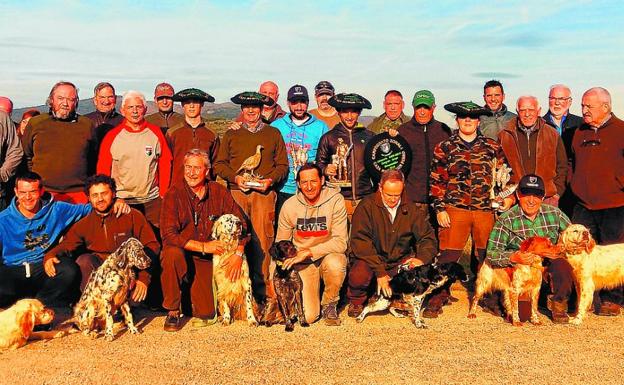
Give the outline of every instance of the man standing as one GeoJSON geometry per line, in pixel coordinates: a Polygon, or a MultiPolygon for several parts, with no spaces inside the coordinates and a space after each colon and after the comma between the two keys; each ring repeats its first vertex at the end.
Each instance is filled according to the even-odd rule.
{"type": "Polygon", "coordinates": [[[503,86],[498,80],[490,80],[485,83],[483,96],[485,103],[485,109],[489,112],[480,117],[480,129],[482,134],[494,140],[498,140],[498,133],[506,126],[507,122],[516,116],[515,114],[509,111],[504,103],[505,97],[503,86]]]}
{"type": "Polygon", "coordinates": [[[145,117],[148,123],[159,126],[164,136],[168,130],[168,129],[181,123],[185,120],[182,115],[173,111],[173,104],[174,88],[168,83],[161,83],[156,86],[154,93],[154,101],[157,105],[158,111],[145,117]]]}
{"type": "Polygon", "coordinates": [[[310,114],[315,116],[316,118],[325,122],[330,130],[340,123],[340,119],[336,110],[336,109],[329,104],[329,99],[333,97],[335,93],[334,86],[328,81],[320,81],[315,87],[315,98],[318,108],[310,110],[310,114]]]}
{"type": "MultiPolygon", "coordinates": [[[[163,306],[168,312],[164,325],[164,330],[173,332],[181,329],[181,287],[185,282],[190,284],[190,292],[195,326],[206,326],[216,317],[216,311],[212,280],[212,253],[223,253],[223,246],[219,240],[211,240],[213,222],[223,214],[234,214],[240,219],[243,226],[243,235],[247,234],[247,227],[243,212],[233,199],[228,190],[219,184],[208,180],[210,164],[209,156],[204,150],[192,149],[184,157],[184,182],[173,185],[164,198],[161,223],[161,231],[163,242],[161,258],[162,271],[161,280],[163,291],[163,306]]],[[[243,259],[243,250],[248,237],[242,237],[236,252],[226,261],[229,279],[235,280],[239,278],[243,259]]]]}
{"type": "Polygon", "coordinates": [[[96,85],[94,89],[94,96],[93,100],[96,110],[86,115],[87,118],[91,119],[95,127],[98,143],[102,140],[108,131],[120,124],[124,117],[115,110],[116,102],[116,95],[114,87],[109,82],[101,82],[96,85]]]}
{"type": "MultiPolygon", "coordinates": [[[[513,253],[519,250],[522,242],[527,239],[534,236],[540,236],[548,238],[553,244],[557,243],[560,234],[570,223],[568,217],[557,208],[544,203],[545,183],[539,175],[527,174],[520,179],[516,193],[519,203],[501,215],[495,224],[490,234],[487,246],[487,259],[493,267],[500,268],[508,267],[518,263],[531,265],[533,260],[517,259],[517,255],[513,253]]],[[[571,266],[564,258],[550,260],[547,271],[551,278],[551,289],[553,294],[549,299],[553,322],[558,323],[568,323],[568,299],[571,292],[573,279],[571,266]]]]}
{"type": "Polygon", "coordinates": [[[387,297],[391,296],[390,280],[398,271],[398,266],[408,263],[413,267],[432,262],[437,251],[435,234],[429,222],[426,207],[414,205],[407,198],[404,193],[405,182],[402,173],[397,170],[387,170],[382,173],[378,191],[364,198],[353,214],[350,242],[350,256],[353,261],[349,271],[347,297],[349,304],[348,317],[357,317],[362,311],[367,298],[368,289],[373,279],[376,278],[377,292],[387,297]]]}
{"type": "Polygon", "coordinates": [[[11,194],[10,187],[10,182],[22,160],[23,152],[18,136],[17,132],[11,119],[9,114],[0,110],[0,211],[5,209],[9,204],[11,194]]]}
{"type": "MultiPolygon", "coordinates": [[[[270,259],[269,249],[274,239],[274,229],[276,194],[277,186],[288,176],[288,160],[284,141],[279,130],[261,121],[262,105],[273,105],[271,98],[256,92],[243,92],[231,98],[232,102],[241,105],[242,126],[237,130],[229,130],[224,134],[215,165],[215,172],[227,182],[233,198],[251,220],[252,233],[251,244],[253,251],[247,255],[255,258],[249,262],[255,288],[264,283],[267,297],[275,298],[269,275],[270,259]],[[250,181],[240,174],[244,171],[257,176],[256,180],[250,181]]],[[[257,298],[262,298],[266,294],[256,289],[257,298]]]]}
{"type": "Polygon", "coordinates": [[[315,159],[319,142],[322,135],[328,131],[327,125],[323,122],[307,112],[309,101],[307,89],[301,85],[295,85],[288,90],[288,105],[290,113],[272,123],[272,126],[278,129],[282,135],[285,143],[289,162],[289,171],[287,179],[277,194],[276,215],[278,218],[280,210],[285,201],[297,192],[297,185],[295,178],[300,167],[309,161],[315,159]]]}
{"type": "Polygon", "coordinates": [[[210,156],[211,165],[216,160],[219,144],[219,139],[215,133],[207,127],[206,122],[201,115],[202,108],[205,102],[211,103],[215,101],[214,97],[203,91],[195,88],[191,88],[180,91],[174,95],[173,100],[181,102],[182,107],[184,111],[184,122],[167,131],[166,138],[173,156],[173,161],[172,184],[180,184],[184,179],[184,174],[183,163],[185,154],[190,150],[196,148],[207,152],[210,156]]]}
{"type": "Polygon", "coordinates": [[[38,173],[43,179],[44,187],[54,196],[55,200],[63,200],[73,203],[87,203],[87,198],[83,191],[86,178],[94,173],[97,160],[97,138],[93,123],[89,118],[77,115],[76,110],[78,103],[78,93],[74,84],[69,82],[58,82],[52,87],[47,102],[51,112],[31,118],[26,128],[22,141],[26,161],[29,170],[38,173]]]}
{"type": "Polygon", "coordinates": [[[404,103],[402,95],[398,90],[389,90],[385,95],[383,105],[385,112],[376,118],[366,127],[371,131],[376,134],[387,132],[391,129],[397,130],[399,126],[409,121],[409,117],[403,113],[404,103]]]}
{"type": "Polygon", "coordinates": [[[337,308],[340,290],[346,274],[347,259],[345,253],[347,246],[347,216],[343,198],[338,189],[324,186],[325,179],[320,168],[316,164],[306,163],[299,170],[296,178],[298,189],[297,194],[286,201],[280,214],[276,241],[291,240],[297,248],[297,255],[284,261],[284,268],[289,269],[294,266],[298,270],[303,282],[303,306],[307,323],[313,323],[319,316],[319,309],[327,326],[339,326],[341,322],[338,316],[337,308]],[[321,279],[325,285],[320,304],[319,302],[319,292],[321,279]]]}
{"type": "Polygon", "coordinates": [[[373,182],[364,165],[364,152],[367,141],[375,135],[357,121],[363,109],[371,109],[371,104],[367,99],[355,93],[346,94],[340,93],[331,98],[329,102],[338,112],[342,122],[321,137],[316,157],[316,161],[323,171],[325,176],[331,179],[341,174],[338,167],[332,158],[336,157],[341,158],[346,169],[345,179],[349,185],[342,188],[341,192],[345,198],[346,207],[349,218],[353,215],[356,206],[363,197],[374,192],[373,182]]]}
{"type": "MultiPolygon", "coordinates": [[[[611,94],[605,88],[593,87],[584,93],[582,99],[582,108],[584,123],[575,133],[572,144],[572,164],[571,187],[573,192],[578,198],[572,218],[573,222],[585,225],[599,244],[624,243],[624,122],[612,114],[611,94]]],[[[602,315],[619,315],[622,298],[621,290],[606,291],[601,291],[602,305],[600,311],[602,315]]]]}
{"type": "Polygon", "coordinates": [[[565,85],[561,84],[557,84],[550,87],[548,98],[549,100],[549,111],[545,114],[543,118],[546,122],[554,127],[560,135],[564,144],[568,158],[571,158],[571,146],[574,133],[583,123],[583,118],[572,114],[568,111],[572,103],[571,90],[565,85]]]}
{"type": "Polygon", "coordinates": [[[121,111],[125,120],[106,135],[101,145],[97,168],[99,174],[110,175],[115,181],[118,187],[118,196],[145,215],[149,223],[157,229],[159,225],[161,199],[169,187],[172,157],[164,136],[158,128],[145,120],[146,106],[143,94],[136,91],[128,91],[123,95],[121,111]]]}
{"type": "MultiPolygon", "coordinates": [[[[118,216],[113,215],[113,208],[116,198],[116,185],[113,179],[105,175],[98,174],[88,178],[85,187],[92,209],[91,213],[73,225],[59,244],[44,255],[44,267],[48,275],[53,278],[56,273],[56,266],[65,255],[74,258],[80,269],[81,277],[80,291],[84,291],[92,271],[98,268],[110,254],[114,252],[127,240],[132,237],[137,238],[143,245],[146,253],[153,261],[159,256],[160,246],[151,228],[142,214],[135,209],[131,209],[129,213],[118,216]],[[79,256],[75,255],[79,251],[83,253],[79,256]]],[[[151,276],[148,270],[139,271],[138,279],[131,295],[133,301],[139,302],[145,299],[151,276]]]]}
{"type": "Polygon", "coordinates": [[[537,98],[533,96],[521,96],[517,102],[518,118],[512,118],[498,135],[498,139],[503,149],[505,156],[513,171],[512,179],[516,184],[525,174],[538,174],[544,181],[546,190],[545,203],[557,207],[560,198],[565,190],[568,162],[562,139],[553,127],[547,124],[540,116],[541,111],[537,98]]]}

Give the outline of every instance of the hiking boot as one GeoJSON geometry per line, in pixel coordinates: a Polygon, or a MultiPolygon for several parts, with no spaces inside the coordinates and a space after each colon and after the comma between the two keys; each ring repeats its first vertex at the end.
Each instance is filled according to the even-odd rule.
{"type": "Polygon", "coordinates": [[[598,315],[603,316],[618,316],[620,313],[620,307],[619,305],[612,302],[607,301],[603,301],[601,304],[600,309],[598,313],[598,315]]]}
{"type": "Polygon", "coordinates": [[[348,311],[348,316],[352,318],[357,318],[362,312],[364,308],[364,306],[362,305],[353,304],[349,304],[348,311]]]}
{"type": "Polygon", "coordinates": [[[176,332],[180,330],[181,328],[181,318],[182,318],[179,312],[177,311],[170,311],[166,317],[163,328],[165,331],[172,332],[176,332]]]}
{"type": "Polygon", "coordinates": [[[441,307],[428,307],[422,312],[422,317],[427,318],[437,318],[443,311],[441,307]]]}
{"type": "Polygon", "coordinates": [[[337,308],[337,302],[333,302],[326,305],[323,305],[322,310],[322,317],[326,326],[341,326],[341,321],[338,315],[337,308]]]}
{"type": "Polygon", "coordinates": [[[216,317],[210,318],[194,317],[191,322],[191,325],[196,328],[199,328],[209,326],[214,324],[218,321],[216,317]]]}
{"type": "Polygon", "coordinates": [[[568,307],[568,300],[555,301],[551,300],[549,295],[548,301],[549,309],[551,310],[551,314],[553,323],[564,324],[569,323],[569,317],[567,313],[568,307]]]}

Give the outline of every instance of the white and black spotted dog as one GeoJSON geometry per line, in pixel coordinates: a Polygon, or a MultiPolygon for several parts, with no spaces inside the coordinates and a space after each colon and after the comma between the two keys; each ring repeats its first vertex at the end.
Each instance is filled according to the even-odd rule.
{"type": "Polygon", "coordinates": [[[217,289],[217,301],[219,313],[221,314],[221,321],[224,326],[229,325],[235,319],[246,319],[249,326],[257,326],[258,324],[254,313],[256,306],[252,296],[252,289],[248,265],[244,255],[241,270],[241,274],[238,280],[232,282],[226,275],[225,265],[230,256],[234,254],[238,245],[242,230],[242,225],[240,219],[236,216],[232,214],[224,214],[214,222],[212,232],[212,239],[221,241],[224,246],[224,252],[220,254],[213,254],[213,274],[217,289]]]}
{"type": "Polygon", "coordinates": [[[106,341],[112,341],[114,337],[113,330],[113,317],[119,308],[123,315],[129,331],[133,334],[140,333],[134,324],[128,301],[128,297],[135,275],[132,268],[145,269],[150,266],[151,260],[144,250],[144,246],[135,238],[131,238],[126,241],[113,253],[106,259],[100,267],[93,271],[79,301],[74,308],[74,324],[86,335],[90,335],[95,338],[104,325],[106,341]]]}
{"type": "MultiPolygon", "coordinates": [[[[407,304],[411,306],[411,312],[412,323],[418,328],[427,328],[421,317],[422,305],[427,295],[431,294],[434,290],[441,287],[446,284],[451,284],[457,280],[467,281],[467,277],[462,266],[455,262],[440,264],[435,263],[431,264],[419,266],[412,269],[407,264],[399,266],[397,274],[391,279],[390,284],[393,294],[401,297],[407,304]]],[[[401,314],[392,306],[392,299],[382,296],[373,296],[367,305],[356,319],[357,322],[362,322],[367,314],[382,311],[387,309],[396,317],[405,317],[401,314]]]]}

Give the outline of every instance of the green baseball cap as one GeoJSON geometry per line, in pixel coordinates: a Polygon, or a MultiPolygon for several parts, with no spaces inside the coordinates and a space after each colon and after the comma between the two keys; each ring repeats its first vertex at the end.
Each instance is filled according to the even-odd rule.
{"type": "Polygon", "coordinates": [[[430,108],[435,104],[435,98],[432,92],[428,90],[420,90],[415,93],[412,103],[413,107],[416,107],[420,105],[424,105],[430,108]]]}

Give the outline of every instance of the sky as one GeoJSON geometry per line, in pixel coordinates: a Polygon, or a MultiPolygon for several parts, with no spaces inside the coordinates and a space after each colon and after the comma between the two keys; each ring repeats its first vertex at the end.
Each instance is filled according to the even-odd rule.
{"type": "Polygon", "coordinates": [[[119,94],[128,89],[143,91],[149,99],[157,82],[168,81],[178,90],[195,86],[215,96],[217,102],[225,102],[236,93],[256,89],[265,80],[274,80],[280,87],[280,102],[284,107],[288,87],[302,83],[312,94],[314,85],[321,80],[330,80],[339,92],[357,92],[373,103],[373,110],[364,114],[381,114],[384,93],[391,88],[401,90],[407,102],[406,113],[411,116],[410,100],[417,90],[428,89],[436,95],[436,117],[448,122],[451,115],[442,109],[445,103],[468,100],[482,104],[483,84],[489,79],[499,79],[505,85],[506,104],[514,111],[516,99],[522,95],[536,95],[546,113],[548,88],[555,83],[566,83],[573,91],[572,112],[579,114],[582,92],[593,86],[603,86],[612,93],[614,113],[624,116],[624,9],[619,1],[446,1],[284,1],[280,0],[232,1],[50,1],[0,1],[0,94],[11,98],[17,108],[43,104],[53,84],[60,80],[70,80],[80,87],[80,98],[92,98],[94,85],[101,81],[113,82],[119,94]]]}

